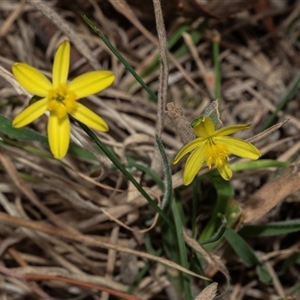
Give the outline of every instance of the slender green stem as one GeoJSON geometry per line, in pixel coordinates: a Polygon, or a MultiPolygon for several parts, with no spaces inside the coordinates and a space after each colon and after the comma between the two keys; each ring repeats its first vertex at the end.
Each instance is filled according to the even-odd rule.
{"type": "Polygon", "coordinates": [[[199,200],[199,196],[198,191],[200,182],[199,177],[196,177],[193,182],[192,185],[192,210],[191,214],[192,232],[192,237],[195,238],[196,236],[196,225],[197,211],[199,200]]]}
{"type": "Polygon", "coordinates": [[[82,17],[87,24],[103,41],[106,45],[119,60],[123,63],[126,68],[149,94],[153,101],[157,101],[157,96],[148,86],[136,72],[126,60],[118,51],[109,41],[99,29],[91,22],[87,16],[83,15],[82,17]]]}
{"type": "Polygon", "coordinates": [[[213,59],[214,63],[215,81],[215,98],[217,99],[221,99],[221,77],[220,64],[220,60],[219,56],[220,52],[219,48],[220,42],[220,38],[219,33],[216,33],[214,38],[213,39],[213,59]]]}
{"type": "Polygon", "coordinates": [[[149,203],[159,214],[170,227],[174,229],[174,225],[173,224],[167,216],[157,205],[135,179],[126,169],[120,162],[110,151],[87,126],[80,122],[76,120],[76,121],[79,125],[91,138],[104,153],[113,163],[123,174],[126,178],[132,182],[133,184],[149,203]]]}

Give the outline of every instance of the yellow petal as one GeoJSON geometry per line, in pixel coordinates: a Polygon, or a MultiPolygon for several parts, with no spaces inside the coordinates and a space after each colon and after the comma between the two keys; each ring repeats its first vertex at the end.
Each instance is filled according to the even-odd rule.
{"type": "Polygon", "coordinates": [[[62,118],[58,118],[58,117],[55,113],[51,112],[50,115],[48,122],[48,138],[50,149],[56,159],[62,159],[66,154],[68,150],[70,141],[70,123],[69,118],[66,114],[66,116],[62,118]]]}
{"type": "Polygon", "coordinates": [[[200,147],[201,147],[205,140],[202,138],[197,138],[190,142],[186,145],[178,152],[173,161],[173,165],[174,164],[178,163],[179,160],[188,153],[194,150],[195,148],[200,147]]]}
{"type": "Polygon", "coordinates": [[[19,128],[25,126],[41,116],[41,115],[45,113],[47,109],[47,105],[48,99],[46,98],[38,101],[32,104],[26,108],[19,114],[14,118],[13,123],[12,122],[13,127],[19,128]]]}
{"type": "Polygon", "coordinates": [[[93,71],[81,75],[77,77],[69,83],[69,89],[76,94],[76,99],[80,99],[81,98],[86,97],[99,92],[106,88],[112,84],[115,78],[114,74],[112,72],[108,71],[93,71]]]}
{"type": "Polygon", "coordinates": [[[67,82],[68,75],[69,71],[70,57],[70,44],[68,41],[64,41],[66,42],[61,43],[58,48],[55,54],[52,72],[52,76],[53,88],[57,88],[60,84],[66,84],[67,82]]]}
{"type": "Polygon", "coordinates": [[[215,131],[213,135],[216,136],[226,136],[234,133],[239,131],[246,130],[247,130],[251,128],[251,125],[249,124],[242,124],[238,125],[234,125],[221,128],[215,131]]]}
{"type": "Polygon", "coordinates": [[[218,136],[213,138],[214,140],[215,141],[226,145],[230,153],[240,157],[252,159],[254,160],[258,159],[261,155],[260,151],[253,145],[252,144],[241,139],[236,138],[228,136],[218,136]]]}
{"type": "Polygon", "coordinates": [[[215,132],[215,126],[211,118],[209,117],[203,117],[202,121],[200,121],[197,125],[193,127],[194,134],[199,137],[206,138],[214,134],[215,132]]]}
{"type": "Polygon", "coordinates": [[[189,185],[194,179],[197,174],[201,168],[203,164],[205,156],[206,147],[205,143],[199,147],[200,148],[195,149],[187,159],[183,174],[183,184],[185,185],[189,185]]]}
{"type": "Polygon", "coordinates": [[[104,132],[108,131],[108,126],[106,122],[99,116],[89,109],[83,105],[79,103],[77,103],[77,105],[76,109],[69,113],[75,118],[75,119],[94,129],[104,132]]]}
{"type": "Polygon", "coordinates": [[[46,76],[42,74],[39,70],[24,63],[15,63],[12,68],[12,71],[14,75],[17,80],[29,93],[42,97],[46,97],[48,93],[52,86],[51,82],[50,82],[46,76]]]}
{"type": "Polygon", "coordinates": [[[228,181],[232,178],[232,171],[230,167],[228,162],[226,161],[223,162],[225,163],[218,167],[217,168],[220,174],[223,178],[224,179],[228,181]]]}

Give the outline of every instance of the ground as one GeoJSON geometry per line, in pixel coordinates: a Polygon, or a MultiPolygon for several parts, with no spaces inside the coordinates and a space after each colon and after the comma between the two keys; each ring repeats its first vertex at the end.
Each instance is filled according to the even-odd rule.
{"type": "Polygon", "coordinates": [[[174,0],[171,6],[168,0],[120,1],[37,1],[5,1],[0,1],[0,225],[0,299],[213,299],[216,293],[223,299],[267,300],[300,299],[299,209],[300,85],[300,2],[268,0],[246,1],[218,1],[174,0]],[[114,84],[98,93],[80,101],[104,119],[109,127],[109,132],[88,132],[72,119],[71,144],[67,155],[61,160],[54,159],[47,142],[47,113],[22,129],[13,128],[11,122],[28,104],[32,96],[12,75],[12,65],[17,62],[27,63],[51,78],[53,58],[59,44],[65,40],[71,41],[70,70],[69,79],[93,70],[111,70],[115,75],[114,84]],[[191,185],[183,186],[184,159],[175,165],[171,162],[179,150],[194,138],[190,122],[202,116],[216,118],[219,127],[251,123],[251,129],[239,132],[233,136],[252,142],[262,154],[259,160],[251,161],[232,156],[229,161],[234,175],[230,181],[223,180],[216,170],[203,167],[191,185]],[[101,37],[88,26],[83,17],[87,17],[106,37],[101,37]]]}

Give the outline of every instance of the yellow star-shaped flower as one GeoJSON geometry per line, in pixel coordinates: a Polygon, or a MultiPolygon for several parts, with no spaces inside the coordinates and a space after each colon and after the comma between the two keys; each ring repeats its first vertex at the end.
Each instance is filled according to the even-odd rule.
{"type": "Polygon", "coordinates": [[[183,174],[183,181],[184,185],[189,185],[193,180],[201,168],[205,161],[208,168],[210,168],[215,165],[222,177],[226,180],[230,180],[232,176],[232,171],[228,162],[229,155],[232,154],[245,158],[256,160],[261,156],[260,151],[250,143],[240,139],[228,136],[236,132],[249,129],[251,125],[235,125],[222,128],[215,130],[215,125],[210,117],[203,117],[193,128],[194,134],[198,137],[183,147],[177,154],[173,162],[175,164],[185,155],[190,152],[191,153],[186,162],[183,174]]]}
{"type": "Polygon", "coordinates": [[[15,117],[13,121],[13,126],[17,128],[25,126],[38,118],[48,110],[50,111],[47,129],[50,149],[55,158],[61,159],[65,156],[68,150],[70,141],[70,125],[69,114],[77,120],[94,129],[104,132],[108,131],[108,125],[102,118],[81,104],[76,101],[81,98],[86,97],[99,92],[112,84],[115,78],[113,73],[109,71],[94,71],[83,74],[75,78],[69,84],[67,81],[69,71],[70,57],[70,43],[65,40],[58,48],[54,58],[52,73],[52,84],[39,70],[24,63],[15,63],[11,69],[16,79],[29,93],[42,97],[42,99],[32,104],[15,117]]]}

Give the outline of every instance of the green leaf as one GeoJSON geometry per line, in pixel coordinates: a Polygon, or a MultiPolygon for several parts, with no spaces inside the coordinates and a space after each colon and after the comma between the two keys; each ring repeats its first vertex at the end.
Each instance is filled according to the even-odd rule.
{"type": "Polygon", "coordinates": [[[224,234],[225,238],[231,246],[237,255],[247,266],[252,266],[261,264],[260,263],[260,262],[250,247],[240,235],[230,228],[226,228],[225,232],[224,234]]]}
{"type": "Polygon", "coordinates": [[[256,271],[260,281],[265,284],[270,284],[272,279],[268,271],[267,270],[259,260],[256,256],[254,252],[251,248],[246,242],[240,235],[230,228],[226,228],[225,235],[224,233],[225,238],[227,241],[231,246],[237,255],[245,264],[246,265],[250,267],[252,266],[256,266],[256,271]]]}
{"type": "MultiPolygon", "coordinates": [[[[12,121],[0,114],[0,133],[4,134],[14,139],[24,141],[36,141],[48,147],[48,140],[45,136],[25,127],[21,128],[16,128],[12,127],[12,121]]],[[[91,154],[76,144],[71,142],[69,148],[68,153],[77,157],[79,157],[91,160],[95,160],[95,157],[91,154]]]]}
{"type": "Polygon", "coordinates": [[[265,284],[268,285],[272,283],[272,278],[269,273],[264,266],[261,265],[257,265],[256,270],[256,272],[258,276],[260,281],[265,284]]]}
{"type": "Polygon", "coordinates": [[[46,137],[30,129],[23,127],[25,128],[16,128],[12,127],[12,121],[6,118],[2,115],[0,115],[0,132],[1,132],[7,135],[12,138],[14,138],[18,140],[29,141],[37,141],[45,145],[48,145],[48,141],[46,137]]]}

